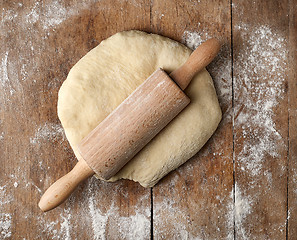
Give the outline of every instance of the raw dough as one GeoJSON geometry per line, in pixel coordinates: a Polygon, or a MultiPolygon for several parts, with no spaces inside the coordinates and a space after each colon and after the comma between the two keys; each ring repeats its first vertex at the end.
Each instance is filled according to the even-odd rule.
{"type": "MultiPolygon", "coordinates": [[[[172,40],[155,34],[149,34],[138,31],[127,31],[118,33],[103,41],[83,57],[71,70],[67,78],[64,82],[59,92],[58,107],[58,115],[64,128],[65,133],[76,156],[80,159],[76,145],[114,109],[139,85],[159,67],[169,72],[177,68],[185,62],[192,50],[172,40]]],[[[217,127],[221,119],[221,111],[211,77],[207,71],[203,69],[193,80],[185,92],[191,99],[190,105],[184,110],[120,171],[109,181],[115,181],[121,178],[130,179],[139,183],[146,188],[154,185],[164,176],[181,165],[198,152],[211,136],[217,127]]]]}

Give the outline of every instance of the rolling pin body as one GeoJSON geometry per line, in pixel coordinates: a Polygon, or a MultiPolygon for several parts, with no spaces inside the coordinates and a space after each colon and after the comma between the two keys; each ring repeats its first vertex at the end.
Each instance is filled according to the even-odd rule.
{"type": "Polygon", "coordinates": [[[102,178],[107,180],[114,175],[131,159],[159,132],[181,111],[190,103],[190,100],[179,87],[175,84],[163,70],[158,69],[106,118],[80,143],[79,148],[80,154],[94,172],[102,178]]]}

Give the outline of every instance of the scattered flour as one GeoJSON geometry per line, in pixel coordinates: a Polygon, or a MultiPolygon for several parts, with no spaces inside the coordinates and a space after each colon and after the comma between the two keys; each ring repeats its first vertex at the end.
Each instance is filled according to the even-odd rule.
{"type": "MultiPolygon", "coordinates": [[[[278,107],[280,102],[285,101],[286,93],[285,94],[286,73],[287,51],[286,40],[281,33],[276,32],[271,28],[265,25],[253,26],[245,24],[235,26],[236,32],[243,41],[241,47],[234,55],[234,112],[233,125],[236,130],[234,138],[236,148],[239,151],[234,153],[235,163],[239,166],[238,170],[238,175],[243,174],[248,182],[244,185],[244,189],[235,184],[235,223],[236,237],[243,239],[252,239],[251,228],[258,223],[249,221],[258,217],[263,219],[262,213],[258,213],[262,207],[254,203],[261,201],[261,195],[268,195],[267,191],[273,184],[273,171],[277,171],[281,175],[286,173],[286,167],[283,167],[280,153],[286,146],[286,136],[282,136],[274,119],[276,119],[275,111],[278,107]],[[270,170],[267,164],[268,159],[273,162],[274,169],[270,170]],[[262,189],[260,184],[265,184],[266,188],[262,189]],[[276,164],[280,162],[280,166],[276,164]]],[[[280,226],[277,222],[270,225],[271,231],[283,231],[286,227],[280,226]]]]}
{"type": "Polygon", "coordinates": [[[294,185],[295,187],[296,185],[296,187],[293,191],[294,195],[295,193],[295,198],[297,199],[297,170],[296,168],[290,171],[292,172],[291,176],[291,180],[294,185]]]}
{"type": "Polygon", "coordinates": [[[43,124],[45,125],[40,126],[37,130],[35,134],[35,136],[30,138],[30,143],[33,144],[37,144],[44,140],[49,141],[56,141],[60,140],[64,141],[65,137],[64,131],[61,125],[60,124],[48,123],[43,124]]]}
{"type": "MultiPolygon", "coordinates": [[[[0,85],[3,89],[3,96],[0,96],[4,99],[2,100],[3,102],[6,97],[6,100],[7,104],[10,100],[10,98],[15,92],[19,91],[22,91],[22,87],[17,77],[18,73],[16,68],[17,64],[18,63],[10,61],[10,55],[9,51],[5,51],[7,52],[0,52],[1,63],[0,68],[0,85]]],[[[1,31],[1,24],[0,26],[0,33],[1,31]]],[[[5,107],[5,103],[3,107],[4,109],[5,107]]],[[[0,100],[1,102],[1,97],[0,100]]]]}
{"type": "Polygon", "coordinates": [[[1,84],[4,90],[5,90],[9,91],[10,95],[13,95],[16,91],[15,87],[13,87],[13,85],[9,78],[8,72],[8,60],[9,52],[7,51],[2,55],[4,55],[1,60],[0,74],[0,78],[1,84]]]}
{"type": "Polygon", "coordinates": [[[243,239],[250,239],[248,235],[248,234],[243,226],[245,222],[247,216],[252,213],[252,210],[253,200],[251,196],[245,196],[237,184],[235,184],[235,220],[236,236],[240,236],[243,239]]]}
{"type": "Polygon", "coordinates": [[[65,209],[63,214],[61,212],[60,216],[62,220],[60,229],[60,235],[62,232],[63,236],[62,234],[63,239],[67,240],[71,240],[70,232],[72,227],[71,228],[70,221],[71,217],[72,217],[70,213],[70,211],[68,208],[66,211],[65,209]],[[66,216],[64,216],[65,213],[66,216]]]}
{"type": "MultiPolygon", "coordinates": [[[[186,210],[181,209],[181,205],[176,203],[177,200],[170,199],[169,197],[164,197],[162,201],[157,201],[154,205],[154,225],[161,226],[154,229],[158,237],[162,238],[166,238],[168,231],[165,225],[174,226],[174,233],[171,233],[178,239],[207,239],[208,237],[201,225],[201,229],[197,230],[197,225],[195,226],[191,225],[191,222],[186,214],[186,210]],[[165,219],[164,216],[168,216],[165,219]]],[[[232,82],[231,73],[232,67],[230,46],[223,46],[223,47],[219,55],[215,60],[213,64],[216,70],[210,73],[214,81],[221,106],[224,110],[224,116],[223,121],[232,122],[232,82]]],[[[226,239],[234,239],[234,234],[233,230],[234,226],[234,212],[233,189],[229,195],[230,196],[218,198],[220,205],[225,205],[227,208],[218,208],[219,211],[222,210],[222,214],[218,214],[218,216],[225,219],[221,221],[226,223],[227,234],[226,239]]],[[[182,39],[182,43],[193,50],[196,49],[199,45],[210,37],[207,32],[200,32],[184,31],[182,39]]],[[[212,147],[215,153],[223,157],[224,158],[221,146],[221,142],[212,147]]],[[[190,163],[182,170],[187,172],[182,174],[183,175],[191,176],[193,170],[190,163]]],[[[168,187],[174,189],[174,188],[179,178],[176,174],[171,180],[168,187]]],[[[195,202],[190,208],[199,215],[199,211],[204,211],[195,202]],[[194,205],[197,208],[194,210],[194,205]]],[[[220,232],[220,224],[216,227],[214,222],[213,228],[216,228],[216,231],[220,232]]],[[[180,192],[175,194],[178,196],[183,193],[180,192]]],[[[222,220],[218,219],[218,223],[222,220]]],[[[185,195],[187,191],[185,188],[185,195]]],[[[206,188],[205,191],[209,191],[206,188]]]]}
{"type": "MultiPolygon", "coordinates": [[[[236,160],[239,165],[241,170],[251,178],[250,187],[257,187],[257,181],[258,177],[266,176],[268,186],[272,186],[273,176],[269,169],[263,167],[268,155],[275,159],[280,157],[279,149],[276,147],[281,143],[285,148],[286,142],[277,129],[276,122],[275,110],[279,103],[286,95],[285,91],[287,50],[285,37],[265,25],[254,27],[247,24],[235,25],[235,29],[245,42],[243,42],[242,51],[235,52],[234,61],[234,69],[235,73],[234,84],[234,111],[232,108],[232,88],[231,70],[232,68],[230,53],[227,46],[223,47],[219,56],[214,62],[218,67],[216,72],[210,72],[214,81],[222,109],[227,105],[222,122],[228,121],[229,117],[233,115],[233,125],[242,130],[242,135],[234,137],[235,139],[244,138],[244,143],[241,147],[240,152],[236,154],[236,160]]],[[[248,216],[253,212],[254,204],[260,195],[255,195],[251,196],[242,192],[236,183],[234,193],[235,197],[234,207],[232,202],[228,202],[227,208],[229,209],[231,219],[231,213],[234,212],[234,218],[237,237],[241,237],[244,239],[249,239],[249,229],[245,227],[245,222],[248,216]]],[[[183,43],[194,50],[203,40],[209,37],[204,33],[185,31],[183,37],[183,43]]],[[[232,226],[232,222],[228,220],[228,225],[232,226]]],[[[286,168],[280,168],[281,171],[285,172],[286,168]]]]}
{"type": "Polygon", "coordinates": [[[4,54],[4,55],[1,60],[1,67],[0,69],[1,73],[0,77],[1,75],[1,84],[3,88],[4,88],[9,81],[8,74],[7,66],[8,60],[8,56],[9,52],[7,50],[4,54]]]}
{"type": "Polygon", "coordinates": [[[171,198],[163,197],[162,202],[159,201],[154,204],[153,212],[154,216],[154,220],[155,230],[155,235],[159,237],[157,238],[164,239],[168,238],[168,233],[170,237],[171,236],[175,236],[175,239],[187,240],[188,239],[205,239],[199,234],[197,234],[197,231],[203,233],[202,229],[191,229],[192,227],[188,218],[189,218],[176,202],[171,198]],[[170,228],[165,227],[170,225],[170,228]],[[193,230],[194,234],[191,230],[193,230]]]}
{"type": "Polygon", "coordinates": [[[128,217],[120,217],[118,223],[118,228],[121,235],[122,235],[122,240],[123,238],[132,239],[144,239],[149,236],[148,235],[150,232],[150,220],[147,216],[151,215],[149,207],[148,209],[147,207],[145,215],[141,213],[136,210],[135,215],[132,215],[128,217]],[[129,231],[126,230],[129,229],[129,231]]]}
{"type": "Polygon", "coordinates": [[[7,10],[3,8],[2,10],[4,11],[2,12],[6,14],[1,14],[2,20],[1,18],[2,22],[3,23],[8,22],[13,20],[14,19],[18,17],[18,12],[14,11],[15,10],[7,9],[7,10]]]}
{"type": "MultiPolygon", "coordinates": [[[[150,234],[150,208],[148,208],[143,212],[144,209],[140,210],[136,203],[134,210],[136,212],[126,217],[122,216],[119,216],[119,208],[112,202],[109,208],[103,213],[97,203],[101,201],[96,198],[96,191],[89,192],[88,200],[89,214],[91,218],[93,232],[95,240],[100,240],[109,239],[106,230],[108,227],[108,223],[113,224],[112,221],[114,218],[118,219],[114,222],[117,224],[116,228],[119,234],[121,239],[147,239],[150,234]]],[[[138,203],[142,202],[139,198],[138,203]]]]}
{"type": "Polygon", "coordinates": [[[55,1],[49,5],[47,5],[46,13],[45,17],[46,16],[43,27],[44,27],[44,29],[52,28],[60,24],[67,19],[67,9],[63,6],[61,5],[59,1],[55,1]]]}
{"type": "MultiPolygon", "coordinates": [[[[234,67],[239,73],[235,79],[235,93],[244,86],[242,96],[235,96],[235,100],[239,102],[234,111],[234,123],[242,129],[242,137],[246,139],[245,144],[237,157],[244,171],[254,177],[263,172],[262,168],[266,154],[276,159],[279,155],[276,142],[285,142],[277,130],[274,121],[274,109],[278,104],[279,100],[283,97],[285,77],[285,60],[287,56],[285,39],[267,26],[261,26],[252,29],[249,25],[243,24],[235,27],[247,41],[245,52],[239,54],[235,62],[234,67]],[[258,83],[258,76],[264,77],[265,84],[258,83]],[[253,73],[254,77],[250,78],[253,73]]],[[[32,29],[37,21],[41,23],[46,36],[70,16],[78,15],[78,10],[88,9],[92,3],[83,3],[76,9],[64,6],[59,1],[55,1],[47,5],[37,1],[34,6],[27,11],[20,11],[21,17],[17,11],[4,9],[1,20],[0,36],[3,36],[2,26],[6,23],[10,23],[18,19],[22,19],[23,29],[32,29]],[[43,16],[40,10],[44,7],[43,16]]],[[[135,214],[128,217],[119,217],[118,226],[119,232],[124,236],[141,240],[150,230],[149,210],[143,213],[136,208],[135,214]],[[125,232],[129,228],[130,232],[125,232]]],[[[106,239],[105,229],[110,219],[118,215],[118,209],[112,204],[107,212],[103,213],[97,206],[95,196],[93,194],[88,201],[88,207],[95,239],[106,239]]],[[[231,204],[227,206],[230,213],[234,213],[236,229],[243,236],[248,237],[248,233],[242,227],[247,216],[252,213],[254,201],[250,196],[246,196],[236,184],[235,189],[235,206],[231,204]]],[[[212,74],[217,86],[218,95],[226,104],[230,101],[231,71],[231,64],[230,57],[226,55],[218,60],[221,64],[217,72],[212,74]]],[[[53,232],[55,239],[71,239],[70,235],[71,227],[70,223],[71,217],[70,210],[65,210],[55,221],[41,220],[43,230],[53,232]]],[[[154,210],[155,221],[158,225],[158,215],[165,209],[169,215],[169,219],[175,219],[174,224],[181,237],[192,239],[200,237],[187,232],[186,225],[179,224],[177,216],[183,216],[180,209],[176,207],[174,202],[164,198],[163,202],[155,205],[154,210]]],[[[32,145],[44,140],[50,140],[65,139],[63,128],[58,124],[46,123],[37,129],[35,135],[29,140],[32,145]]],[[[9,59],[9,51],[0,53],[1,63],[0,74],[2,87],[9,86],[9,92],[12,96],[15,91],[10,82],[8,69],[9,59]]],[[[201,33],[185,31],[183,37],[183,43],[192,49],[196,48],[203,40],[209,37],[207,33],[201,33]]],[[[0,213],[0,238],[10,238],[11,232],[12,216],[7,213],[0,213]]],[[[6,192],[6,186],[0,186],[0,205],[9,204],[14,197],[6,192]]],[[[21,74],[24,78],[28,76],[27,67],[24,63],[21,67],[21,74]]],[[[231,229],[233,220],[232,214],[227,213],[228,225],[231,229]]],[[[266,170],[264,173],[271,182],[271,173],[266,170]]],[[[31,184],[41,193],[42,192],[34,183],[26,183],[31,184]]],[[[0,140],[4,138],[3,131],[0,136],[0,140]]],[[[14,182],[13,186],[18,188],[18,183],[14,182]]],[[[34,51],[34,46],[30,46],[31,50],[34,51]]],[[[24,7],[20,3],[18,7],[24,7]]],[[[165,16],[161,13],[160,18],[165,16]]]]}
{"type": "Polygon", "coordinates": [[[44,215],[38,216],[38,221],[42,230],[42,232],[46,234],[46,236],[51,236],[51,239],[56,239],[71,240],[71,231],[72,227],[70,221],[72,217],[69,208],[65,209],[64,210],[64,211],[59,214],[55,221],[49,221],[45,214],[44,215]]]}
{"type": "Polygon", "coordinates": [[[234,81],[235,95],[234,124],[238,129],[242,129],[242,136],[245,140],[241,150],[237,157],[240,164],[244,170],[254,177],[263,174],[262,167],[267,155],[273,158],[279,158],[279,150],[277,147],[281,144],[285,146],[285,141],[277,130],[274,120],[275,115],[274,111],[285,95],[284,90],[285,86],[287,50],[285,39],[279,34],[275,32],[267,26],[251,27],[247,25],[236,26],[242,36],[242,39],[246,39],[246,43],[244,43],[244,52],[240,52],[238,56],[235,56],[234,68],[236,72],[234,81]]]}
{"type": "Polygon", "coordinates": [[[10,238],[11,236],[11,231],[10,231],[12,219],[11,221],[11,215],[6,213],[0,213],[0,235],[1,239],[3,239],[10,238]]]}
{"type": "Polygon", "coordinates": [[[9,191],[10,187],[6,185],[2,185],[4,186],[0,186],[0,207],[1,205],[10,204],[14,199],[12,195],[8,190],[7,192],[7,188],[9,191]]]}
{"type": "Polygon", "coordinates": [[[67,19],[67,11],[65,7],[58,1],[53,1],[53,2],[47,5],[43,5],[39,2],[36,2],[31,11],[26,16],[26,22],[29,24],[33,24],[37,22],[37,21],[41,21],[44,30],[55,27],[60,24],[65,20],[67,19]],[[44,12],[44,17],[40,18],[40,11],[41,7],[45,7],[46,10],[44,12]]]}
{"type": "Polygon", "coordinates": [[[105,232],[106,226],[108,219],[110,216],[111,212],[113,212],[114,207],[113,203],[110,207],[110,210],[108,211],[104,214],[100,211],[100,209],[94,206],[94,200],[93,198],[89,198],[89,208],[90,214],[92,221],[92,226],[95,240],[102,240],[106,239],[105,236],[105,232]]]}
{"type": "Polygon", "coordinates": [[[182,43],[186,45],[188,47],[193,50],[195,49],[204,41],[208,38],[208,35],[209,34],[201,32],[203,33],[194,32],[186,30],[183,34],[182,39],[182,43]],[[203,40],[204,38],[205,40],[203,40]]]}
{"type": "MultiPolygon", "coordinates": [[[[4,239],[12,237],[11,236],[11,230],[10,230],[12,223],[12,217],[10,213],[4,213],[4,210],[1,210],[0,217],[0,239],[4,239]]],[[[11,193],[7,191],[7,185],[3,185],[5,186],[0,186],[0,209],[6,205],[8,205],[13,201],[13,197],[11,193]]]]}
{"type": "Polygon", "coordinates": [[[0,134],[0,140],[3,140],[5,135],[4,131],[3,133],[2,131],[0,134]]]}
{"type": "MultiPolygon", "coordinates": [[[[177,173],[170,178],[170,182],[166,185],[157,190],[158,192],[154,202],[153,209],[154,218],[153,222],[154,226],[154,232],[158,239],[165,239],[174,236],[174,239],[211,239],[215,234],[220,239],[225,239],[229,240],[234,239],[234,211],[233,190],[229,191],[227,190],[213,200],[208,201],[202,197],[200,199],[191,193],[191,187],[189,188],[183,184],[184,180],[180,176],[191,176],[196,169],[189,166],[183,166],[182,169],[176,169],[177,173]],[[190,195],[192,197],[183,198],[183,195],[190,195]],[[170,195],[168,195],[167,189],[170,189],[170,195]],[[204,214],[209,210],[209,215],[204,214]],[[184,188],[179,188],[181,184],[184,188]],[[211,221],[211,226],[207,224],[211,221]],[[215,211],[215,215],[211,213],[215,211]]],[[[199,195],[206,196],[213,191],[213,185],[204,183],[203,186],[199,186],[199,195]]],[[[192,165],[190,162],[188,165],[192,165]]]]}
{"type": "MultiPolygon", "coordinates": [[[[95,0],[91,1],[85,2],[80,2],[76,4],[75,8],[71,6],[67,7],[59,1],[53,1],[47,4],[41,3],[43,2],[38,1],[31,7],[25,10],[19,11],[16,9],[3,9],[5,14],[3,14],[2,23],[10,22],[15,19],[22,19],[24,20],[23,24],[27,29],[33,27],[36,22],[38,22],[43,25],[43,30],[47,31],[52,30],[68,18],[72,16],[78,15],[80,11],[86,10],[90,8],[94,2],[98,2],[95,0]]],[[[18,8],[24,7],[23,5],[19,5],[18,8]]]]}
{"type": "Polygon", "coordinates": [[[288,210],[287,220],[289,220],[291,216],[291,212],[292,211],[288,210]]]}
{"type": "Polygon", "coordinates": [[[202,1],[200,0],[189,0],[189,2],[195,5],[196,5],[202,1]]]}
{"type": "Polygon", "coordinates": [[[33,24],[37,22],[39,18],[39,14],[40,15],[37,11],[38,11],[38,6],[40,6],[40,2],[36,2],[32,8],[31,12],[28,12],[26,15],[25,20],[26,18],[26,23],[29,24],[33,24]]]}
{"type": "MultiPolygon", "coordinates": [[[[0,52],[0,87],[2,87],[8,92],[0,96],[0,103],[9,103],[13,93],[21,89],[23,81],[30,81],[30,84],[36,84],[36,80],[32,78],[32,73],[39,74],[40,66],[33,60],[38,57],[48,38],[62,22],[74,16],[78,16],[83,11],[91,8],[97,0],[85,2],[78,2],[75,7],[64,3],[60,1],[53,1],[50,3],[45,3],[41,1],[37,1],[30,6],[24,3],[14,4],[11,9],[1,9],[2,11],[0,22],[0,38],[6,39],[5,51],[0,52]],[[22,36],[21,42],[18,42],[19,51],[15,54],[6,50],[14,47],[12,42],[7,40],[10,36],[22,36]],[[43,42],[36,41],[34,33],[39,35],[43,42]]],[[[103,224],[108,225],[108,221],[115,216],[119,218],[117,227],[120,234],[131,239],[141,239],[150,237],[150,208],[144,210],[139,201],[134,213],[126,217],[119,216],[120,209],[113,207],[107,214],[106,222],[103,221],[101,228],[94,223],[90,228],[94,231],[94,236],[98,239],[105,234],[100,232],[105,230],[103,224]]],[[[75,220],[72,216],[71,210],[68,209],[53,218],[47,217],[49,215],[40,215],[38,218],[40,233],[41,235],[36,237],[44,237],[49,236],[54,239],[71,239],[71,233],[76,232],[72,227],[75,220]]],[[[10,185],[0,187],[0,206],[9,205],[14,198],[13,193],[8,193],[8,189],[13,189],[23,184],[26,189],[32,188],[32,192],[39,194],[43,193],[44,189],[40,190],[40,185],[29,178],[26,173],[21,170],[17,172],[18,183],[13,174],[10,185]]],[[[30,139],[30,144],[39,144],[45,141],[61,141],[65,139],[63,128],[59,124],[51,123],[45,123],[40,126],[36,126],[35,132],[30,139]]],[[[12,225],[12,215],[5,213],[1,213],[0,218],[0,239],[12,236],[10,229],[12,225]]],[[[92,198],[94,204],[93,209],[91,201],[89,204],[88,215],[82,217],[86,219],[90,217],[95,221],[100,221],[100,217],[104,217],[105,213],[100,215],[100,210],[97,198],[92,198]]],[[[18,217],[24,221],[30,221],[31,218],[35,218],[30,211],[30,208],[24,208],[24,215],[18,217]]],[[[0,140],[5,138],[4,132],[0,133],[0,140]]],[[[48,90],[53,88],[52,83],[49,83],[48,90]]],[[[42,162],[39,161],[38,167],[42,168],[42,162]]],[[[27,162],[31,160],[27,159],[23,160],[27,162]]]]}
{"type": "MultiPolygon", "coordinates": [[[[227,236],[226,240],[233,240],[235,239],[234,232],[235,214],[234,198],[235,196],[235,190],[234,186],[230,192],[229,197],[229,198],[226,205],[227,213],[225,216],[226,226],[229,231],[227,236]]],[[[220,204],[222,201],[221,199],[220,204]]]]}
{"type": "Polygon", "coordinates": [[[83,10],[89,9],[97,0],[77,3],[75,7],[71,6],[67,7],[59,1],[53,1],[47,4],[37,0],[32,6],[25,6],[25,4],[16,4],[9,9],[1,8],[2,12],[0,22],[0,38],[6,40],[3,49],[12,49],[15,47],[10,39],[11,35],[16,36],[22,36],[22,39],[18,41],[17,47],[20,49],[15,50],[16,54],[11,54],[10,58],[10,51],[0,52],[1,65],[0,66],[0,83],[6,92],[5,96],[0,96],[0,103],[2,101],[6,103],[3,107],[5,107],[10,101],[11,96],[16,92],[22,90],[22,81],[29,80],[36,84],[36,80],[32,78],[32,72],[34,76],[40,69],[39,61],[34,61],[34,56],[38,57],[44,44],[40,41],[37,41],[34,34],[38,34],[43,40],[47,39],[52,32],[54,32],[56,27],[58,26],[69,17],[78,15],[83,10]],[[36,27],[36,24],[41,25],[42,29],[36,27]],[[31,52],[28,51],[29,48],[31,52]]]}

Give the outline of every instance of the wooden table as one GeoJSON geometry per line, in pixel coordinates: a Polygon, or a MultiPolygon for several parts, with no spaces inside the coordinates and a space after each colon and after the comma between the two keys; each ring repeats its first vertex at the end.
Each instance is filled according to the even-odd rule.
{"type": "Polygon", "coordinates": [[[1,159],[0,182],[0,239],[195,239],[297,239],[297,115],[296,44],[297,34],[297,0],[268,1],[259,0],[253,1],[235,0],[227,1],[186,0],[165,1],[157,0],[45,1],[32,1],[1,1],[0,50],[1,64],[0,71],[0,147],[1,159]],[[120,181],[116,183],[106,183],[92,178],[87,181],[61,206],[47,213],[42,213],[37,206],[40,196],[52,182],[69,171],[77,163],[58,119],[56,107],[58,90],[73,65],[102,40],[118,31],[136,29],[160,34],[184,43],[191,47],[204,40],[214,36],[226,42],[218,56],[208,69],[213,78],[223,113],[223,119],[214,135],[198,154],[151,189],[146,189],[131,181],[120,181]]]}

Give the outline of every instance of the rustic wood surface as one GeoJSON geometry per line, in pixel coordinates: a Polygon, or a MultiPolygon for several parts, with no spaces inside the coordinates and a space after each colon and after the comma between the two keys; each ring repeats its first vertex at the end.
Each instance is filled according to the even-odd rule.
{"type": "Polygon", "coordinates": [[[297,51],[296,47],[297,43],[297,6],[296,1],[289,1],[289,27],[288,31],[289,37],[288,36],[289,52],[289,58],[288,62],[289,66],[288,73],[288,104],[289,116],[288,155],[288,186],[287,225],[287,236],[291,237],[291,239],[297,238],[297,200],[296,202],[297,196],[297,134],[297,71],[296,63],[297,61],[297,51]]]}
{"type": "Polygon", "coordinates": [[[255,1],[251,2],[238,0],[234,0],[232,9],[233,49],[233,79],[234,93],[233,97],[234,135],[235,217],[235,236],[241,239],[285,239],[287,234],[287,217],[288,155],[288,77],[290,72],[288,52],[289,48],[289,28],[288,1],[255,1]]]}
{"type": "Polygon", "coordinates": [[[163,1],[159,0],[71,1],[13,1],[1,1],[0,50],[1,65],[0,70],[0,147],[1,157],[0,184],[0,239],[195,239],[297,239],[297,106],[296,41],[297,37],[296,0],[275,1],[263,0],[250,1],[236,0],[225,1],[187,0],[163,1]],[[208,69],[213,78],[223,113],[223,119],[214,135],[197,155],[162,180],[153,189],[146,189],[131,181],[119,181],[115,183],[108,183],[92,178],[88,180],[77,189],[67,202],[47,213],[42,213],[37,204],[42,194],[51,183],[72,169],[76,161],[57,117],[57,93],[72,66],[85,54],[104,39],[119,31],[136,29],[160,34],[184,43],[193,49],[202,41],[211,37],[218,37],[225,43],[219,55],[208,69]]]}

